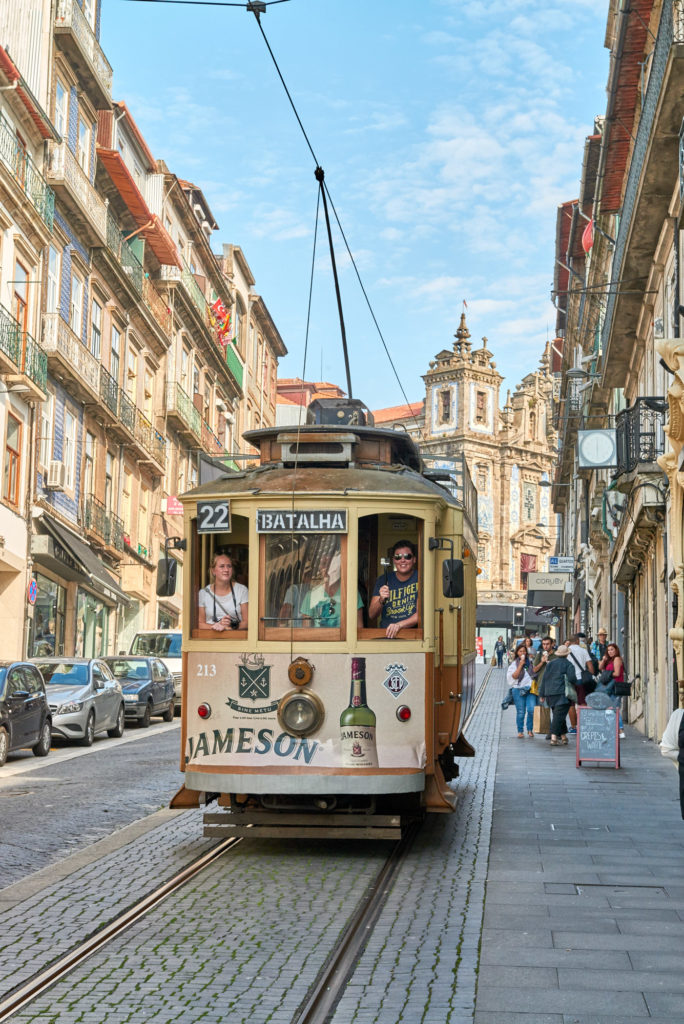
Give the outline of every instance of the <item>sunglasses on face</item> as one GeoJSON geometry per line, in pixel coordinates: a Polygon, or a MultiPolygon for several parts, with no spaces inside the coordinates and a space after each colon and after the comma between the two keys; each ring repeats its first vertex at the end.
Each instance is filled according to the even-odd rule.
{"type": "Polygon", "coordinates": [[[394,554],[394,561],[404,560],[404,561],[413,559],[413,555],[409,553],[407,554],[394,554]]]}

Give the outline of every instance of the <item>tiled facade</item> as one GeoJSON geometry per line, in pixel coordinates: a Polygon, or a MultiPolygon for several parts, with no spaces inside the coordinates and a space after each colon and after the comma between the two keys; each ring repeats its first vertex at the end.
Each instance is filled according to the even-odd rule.
{"type": "Polygon", "coordinates": [[[217,458],[234,468],[247,456],[241,430],[274,424],[277,363],[286,350],[240,248],[231,244],[215,255],[211,241],[217,226],[201,189],[176,175],[150,151],[125,103],[114,102],[111,91],[112,72],[99,42],[100,3],[83,8],[76,0],[43,3],[38,30],[30,40],[10,0],[0,0],[0,25],[7,50],[0,50],[0,86],[18,86],[0,91],[0,377],[0,427],[4,438],[5,482],[0,511],[0,599],[10,657],[51,650],[66,654],[111,653],[126,648],[135,630],[180,625],[182,564],[177,597],[157,598],[155,569],[167,538],[183,534],[182,518],[174,514],[174,498],[200,481],[203,457],[217,458]],[[35,605],[26,600],[32,579],[39,585],[35,605]]]}

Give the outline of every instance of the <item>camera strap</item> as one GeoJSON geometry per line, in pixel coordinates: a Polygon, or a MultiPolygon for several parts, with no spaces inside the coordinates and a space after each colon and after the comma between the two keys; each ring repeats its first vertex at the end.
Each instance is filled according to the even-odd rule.
{"type": "Polygon", "coordinates": [[[235,612],[233,616],[228,610],[226,610],[218,599],[213,588],[211,588],[211,592],[214,604],[214,612],[213,617],[215,622],[219,621],[216,614],[217,605],[221,612],[223,617],[236,618],[241,622],[241,615],[236,602],[233,585],[231,580],[231,591],[235,612]]]}

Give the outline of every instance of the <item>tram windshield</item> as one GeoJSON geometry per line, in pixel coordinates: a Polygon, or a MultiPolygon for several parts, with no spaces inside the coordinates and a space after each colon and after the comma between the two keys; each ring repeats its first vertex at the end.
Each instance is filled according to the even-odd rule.
{"type": "Polygon", "coordinates": [[[266,587],[263,621],[266,629],[273,628],[299,629],[304,628],[341,630],[343,602],[342,537],[338,534],[302,534],[284,533],[267,535],[264,540],[265,546],[264,554],[266,587]]]}

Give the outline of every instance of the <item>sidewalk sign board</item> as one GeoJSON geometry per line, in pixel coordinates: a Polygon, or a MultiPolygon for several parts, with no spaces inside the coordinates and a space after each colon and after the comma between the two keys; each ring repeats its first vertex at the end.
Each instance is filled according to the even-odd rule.
{"type": "Polygon", "coordinates": [[[618,714],[609,699],[603,694],[591,694],[587,699],[587,705],[577,705],[577,726],[576,767],[580,767],[585,762],[607,763],[613,765],[616,769],[620,769],[620,754],[618,714]]]}

